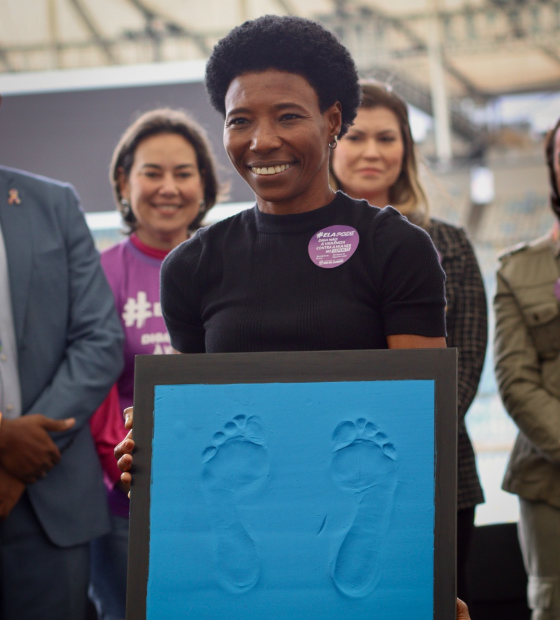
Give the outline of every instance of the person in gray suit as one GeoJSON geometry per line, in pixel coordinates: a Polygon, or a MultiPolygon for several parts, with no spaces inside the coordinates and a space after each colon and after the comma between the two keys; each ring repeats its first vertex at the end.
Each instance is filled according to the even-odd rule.
{"type": "Polygon", "coordinates": [[[0,564],[0,620],[82,620],[85,616],[89,570],[89,541],[109,531],[108,511],[100,466],[90,433],[89,419],[118,377],[122,367],[123,337],[111,294],[76,194],[70,185],[0,166],[0,412],[0,564]]]}

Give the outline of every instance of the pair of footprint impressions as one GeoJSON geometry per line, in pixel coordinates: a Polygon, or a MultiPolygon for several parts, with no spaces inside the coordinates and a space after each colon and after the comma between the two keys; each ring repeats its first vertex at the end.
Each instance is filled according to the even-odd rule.
{"type": "MultiPolygon", "coordinates": [[[[379,559],[380,547],[388,527],[396,483],[396,452],[394,447],[375,425],[362,417],[354,421],[344,421],[334,429],[331,474],[334,482],[346,491],[360,495],[359,506],[352,524],[340,546],[333,567],[332,578],[338,589],[348,596],[361,597],[370,593],[378,582],[381,570],[379,559]]],[[[260,572],[260,561],[256,546],[243,524],[237,509],[239,495],[258,487],[268,474],[269,461],[259,418],[239,415],[224,426],[224,431],[214,434],[214,444],[203,452],[203,488],[217,537],[217,567],[221,584],[230,591],[241,593],[249,590],[257,583],[260,572]]]]}

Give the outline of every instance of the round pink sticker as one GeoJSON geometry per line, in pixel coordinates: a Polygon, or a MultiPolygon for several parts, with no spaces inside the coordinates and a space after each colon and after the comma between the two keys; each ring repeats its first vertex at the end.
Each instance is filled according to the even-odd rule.
{"type": "Polygon", "coordinates": [[[554,291],[556,296],[559,301],[560,299],[560,277],[556,282],[554,286],[554,291]]]}
{"type": "Polygon", "coordinates": [[[359,243],[359,235],[356,229],[350,226],[342,225],[335,225],[323,229],[314,234],[309,243],[308,248],[309,255],[312,261],[318,266],[322,268],[335,268],[349,260],[356,250],[359,243]]]}

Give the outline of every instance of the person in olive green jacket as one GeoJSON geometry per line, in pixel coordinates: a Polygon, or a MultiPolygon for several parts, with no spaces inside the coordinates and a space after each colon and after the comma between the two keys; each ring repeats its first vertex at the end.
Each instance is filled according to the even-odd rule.
{"type": "Polygon", "coordinates": [[[495,355],[496,375],[504,407],[520,429],[513,449],[503,483],[503,489],[519,496],[520,508],[519,536],[525,564],[529,576],[528,598],[533,620],[560,620],[560,242],[559,238],[560,202],[560,119],[546,138],[546,155],[550,176],[551,204],[557,220],[550,234],[531,243],[519,245],[503,255],[497,275],[497,291],[494,302],[496,314],[495,355]]]}

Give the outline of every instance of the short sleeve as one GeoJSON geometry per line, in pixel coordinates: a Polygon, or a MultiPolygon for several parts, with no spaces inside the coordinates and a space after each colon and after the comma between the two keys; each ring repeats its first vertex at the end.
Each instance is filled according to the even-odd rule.
{"type": "Polygon", "coordinates": [[[429,337],[440,337],[446,335],[445,322],[445,275],[440,263],[437,252],[429,235],[422,229],[410,223],[393,209],[388,206],[381,215],[383,219],[375,231],[374,242],[378,286],[381,291],[381,309],[386,335],[411,334],[429,337]]]}
{"type": "Polygon", "coordinates": [[[205,338],[204,329],[200,313],[200,291],[198,286],[201,255],[200,235],[196,235],[193,239],[180,245],[167,256],[162,265],[161,274],[160,293],[162,312],[173,348],[182,353],[200,353],[205,352],[205,338]]]}

